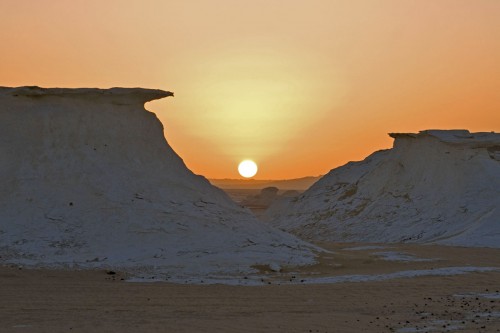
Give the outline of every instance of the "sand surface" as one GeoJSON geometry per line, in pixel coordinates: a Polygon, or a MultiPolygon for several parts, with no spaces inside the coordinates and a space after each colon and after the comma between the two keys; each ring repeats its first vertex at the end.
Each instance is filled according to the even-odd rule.
{"type": "Polygon", "coordinates": [[[500,332],[500,271],[473,273],[450,276],[430,276],[394,279],[371,282],[354,282],[322,284],[306,284],[310,280],[318,277],[341,276],[353,274],[372,275],[414,270],[437,269],[444,267],[500,267],[500,249],[461,248],[438,246],[393,245],[371,244],[322,244],[335,252],[321,258],[319,264],[292,272],[269,273],[261,286],[191,285],[164,283],[138,283],[126,282],[127,275],[119,272],[113,275],[101,270],[74,271],[29,269],[12,266],[0,267],[0,332],[321,332],[500,332]],[[405,261],[384,260],[397,258],[394,253],[404,254],[403,258],[434,260],[405,261]],[[283,284],[292,278],[294,284],[283,284]]]}

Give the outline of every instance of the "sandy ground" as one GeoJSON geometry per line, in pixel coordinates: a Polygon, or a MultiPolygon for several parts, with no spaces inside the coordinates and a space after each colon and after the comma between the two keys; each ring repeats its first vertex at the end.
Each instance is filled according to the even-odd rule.
{"type": "Polygon", "coordinates": [[[334,252],[322,256],[318,264],[310,267],[269,274],[262,286],[190,285],[163,283],[134,283],[121,280],[127,276],[119,272],[113,276],[102,270],[94,271],[35,270],[11,266],[0,267],[0,332],[403,332],[500,332],[500,271],[439,277],[435,276],[396,279],[374,282],[354,282],[327,284],[302,284],[299,280],[307,281],[318,276],[339,276],[353,274],[383,274],[400,271],[428,269],[443,267],[483,266],[500,267],[500,250],[408,245],[379,245],[385,248],[350,249],[367,244],[321,244],[334,252]],[[413,259],[434,259],[431,261],[389,261],[382,258],[380,252],[413,254],[413,259]],[[292,278],[297,283],[293,285],[282,284],[292,278]]]}

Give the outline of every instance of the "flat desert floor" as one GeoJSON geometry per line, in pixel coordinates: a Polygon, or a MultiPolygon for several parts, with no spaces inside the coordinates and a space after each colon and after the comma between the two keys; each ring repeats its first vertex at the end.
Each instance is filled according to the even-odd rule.
{"type": "Polygon", "coordinates": [[[378,281],[323,283],[308,283],[315,279],[356,275],[385,276],[397,272],[422,271],[437,271],[446,267],[500,267],[500,250],[417,245],[368,244],[320,244],[333,252],[321,256],[318,265],[276,273],[267,273],[260,286],[196,285],[127,282],[124,273],[111,274],[103,270],[73,271],[30,269],[14,266],[0,267],[0,332],[402,332],[500,332],[500,271],[496,270],[445,276],[425,276],[382,279],[378,281]]]}

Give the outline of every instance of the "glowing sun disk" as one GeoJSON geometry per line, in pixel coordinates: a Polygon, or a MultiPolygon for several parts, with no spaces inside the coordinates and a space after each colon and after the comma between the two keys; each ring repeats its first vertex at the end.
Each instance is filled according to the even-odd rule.
{"type": "Polygon", "coordinates": [[[244,160],[239,164],[238,169],[240,175],[246,178],[250,178],[254,176],[257,172],[258,168],[255,162],[254,162],[250,160],[244,160]]]}

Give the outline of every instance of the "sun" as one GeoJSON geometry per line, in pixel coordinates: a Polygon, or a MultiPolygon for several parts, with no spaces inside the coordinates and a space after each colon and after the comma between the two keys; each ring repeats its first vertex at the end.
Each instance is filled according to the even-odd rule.
{"type": "Polygon", "coordinates": [[[246,178],[250,178],[254,176],[257,173],[258,169],[256,163],[251,160],[245,160],[239,163],[238,170],[240,174],[240,175],[246,178]]]}

